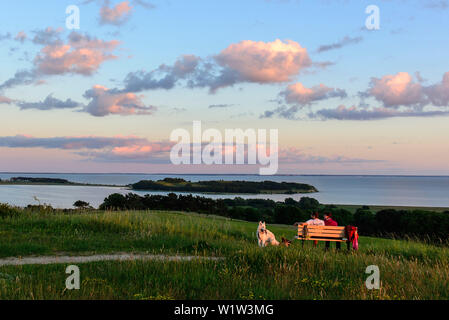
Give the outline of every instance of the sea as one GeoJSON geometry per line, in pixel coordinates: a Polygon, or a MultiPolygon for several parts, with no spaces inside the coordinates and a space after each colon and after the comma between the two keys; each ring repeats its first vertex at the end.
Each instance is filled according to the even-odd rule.
{"type": "Polygon", "coordinates": [[[56,208],[72,208],[73,203],[79,199],[88,202],[94,207],[98,207],[110,194],[117,193],[125,194],[132,192],[140,195],[151,194],[164,195],[168,192],[156,192],[132,191],[125,187],[117,187],[131,184],[143,180],[159,180],[168,177],[182,178],[193,182],[208,180],[228,180],[261,181],[268,180],[280,182],[293,182],[311,184],[320,191],[316,193],[290,195],[284,194],[192,194],[206,196],[212,198],[232,198],[237,197],[248,198],[269,199],[280,201],[290,197],[297,200],[305,196],[317,199],[320,203],[329,204],[398,206],[433,207],[449,207],[449,176],[396,176],[374,175],[280,175],[270,176],[248,175],[214,175],[152,174],[133,174],[51,173],[0,173],[0,179],[5,180],[16,176],[31,177],[60,178],[79,183],[107,185],[102,187],[90,186],[38,185],[0,185],[0,203],[6,203],[16,206],[26,206],[30,204],[48,204],[56,208]]]}

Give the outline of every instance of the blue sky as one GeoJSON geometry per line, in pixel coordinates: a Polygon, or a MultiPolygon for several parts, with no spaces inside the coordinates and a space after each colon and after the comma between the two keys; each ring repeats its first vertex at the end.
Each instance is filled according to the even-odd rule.
{"type": "MultiPolygon", "coordinates": [[[[222,1],[69,1],[55,0],[31,1],[20,0],[1,4],[0,53],[2,64],[0,83],[5,83],[20,70],[30,71],[33,80],[0,89],[0,113],[4,124],[0,129],[0,149],[4,157],[0,161],[0,171],[84,171],[149,172],[187,170],[206,173],[209,168],[173,168],[153,159],[166,156],[166,149],[147,154],[146,147],[166,142],[171,131],[179,127],[191,128],[191,120],[201,120],[207,126],[217,128],[276,128],[280,130],[280,146],[287,161],[281,167],[280,173],[449,174],[449,167],[446,160],[449,155],[448,141],[449,87],[442,79],[449,70],[448,52],[449,4],[443,0],[341,1],[337,0],[303,1],[274,0],[222,1]],[[209,84],[186,88],[187,79],[198,81],[196,73],[177,79],[172,88],[148,88],[138,90],[126,87],[128,74],[163,77],[170,72],[152,74],[158,68],[171,68],[184,55],[193,55],[201,68],[207,63],[235,77],[234,82],[225,84],[214,93],[209,92],[209,84]],[[257,70],[243,70],[250,60],[237,61],[261,52],[278,54],[277,38],[290,49],[300,47],[306,49],[310,64],[287,65],[273,76],[261,79],[253,75],[257,70]],[[149,145],[131,145],[129,153],[123,158],[121,142],[96,149],[58,147],[52,149],[45,144],[33,146],[33,138],[82,137],[94,139],[109,137],[140,137],[149,145]],[[366,6],[375,4],[380,8],[380,30],[365,30],[366,6]],[[80,30],[67,30],[65,8],[74,4],[80,7],[80,30]],[[59,41],[37,43],[34,36],[47,32],[55,29],[59,41]],[[79,64],[87,47],[96,63],[87,70],[79,64]],[[121,5],[123,16],[109,16],[108,23],[100,23],[106,9],[113,10],[121,5]],[[131,110],[128,103],[106,105],[126,98],[138,107],[131,110]],[[69,39],[73,31],[83,40],[79,45],[69,39]],[[16,140],[24,135],[31,142],[25,147],[16,140]],[[68,48],[61,59],[51,55],[68,48]],[[22,42],[15,39],[20,31],[25,35],[22,42]],[[331,49],[318,52],[323,45],[331,49]],[[227,106],[219,108],[208,108],[212,105],[227,106]]],[[[280,56],[261,63],[272,71],[284,62],[280,56]]],[[[240,172],[253,172],[253,168],[234,168],[240,172]]]]}

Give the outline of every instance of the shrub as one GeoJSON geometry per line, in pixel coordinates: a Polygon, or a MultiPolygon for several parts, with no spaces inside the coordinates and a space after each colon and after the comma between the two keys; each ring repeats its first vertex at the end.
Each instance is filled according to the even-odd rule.
{"type": "Polygon", "coordinates": [[[354,215],[354,225],[358,227],[360,233],[368,235],[372,235],[376,233],[378,229],[377,226],[376,218],[375,214],[368,209],[363,208],[359,208],[354,215]]]}
{"type": "Polygon", "coordinates": [[[381,231],[385,233],[400,234],[402,229],[401,224],[401,215],[406,211],[399,211],[392,209],[380,210],[382,211],[377,212],[376,217],[376,224],[380,227],[381,231]]]}
{"type": "Polygon", "coordinates": [[[354,215],[349,211],[345,209],[333,209],[329,211],[333,214],[332,215],[333,219],[337,222],[339,226],[354,225],[354,215]]]}
{"type": "Polygon", "coordinates": [[[302,210],[303,209],[315,210],[319,208],[320,204],[316,199],[307,197],[302,197],[299,202],[299,206],[302,210]]]}
{"type": "Polygon", "coordinates": [[[17,216],[21,213],[20,212],[17,208],[12,207],[9,205],[0,203],[0,218],[13,217],[17,216]]]}
{"type": "Polygon", "coordinates": [[[276,223],[285,224],[293,224],[296,222],[303,222],[309,219],[309,213],[297,207],[289,205],[281,205],[283,204],[275,206],[274,219],[276,223]]]}
{"type": "Polygon", "coordinates": [[[75,207],[80,209],[84,209],[89,207],[90,205],[90,204],[84,201],[80,200],[76,201],[73,205],[75,207]]]}
{"type": "Polygon", "coordinates": [[[433,241],[449,242],[449,214],[442,212],[443,213],[419,210],[407,211],[403,210],[399,211],[391,209],[379,211],[376,215],[376,222],[380,231],[389,233],[400,236],[409,236],[424,239],[429,239],[433,241]]]}
{"type": "Polygon", "coordinates": [[[100,210],[105,210],[109,209],[109,210],[113,209],[114,210],[125,209],[126,207],[126,199],[123,195],[116,193],[111,195],[104,199],[104,202],[99,206],[100,210]]]}

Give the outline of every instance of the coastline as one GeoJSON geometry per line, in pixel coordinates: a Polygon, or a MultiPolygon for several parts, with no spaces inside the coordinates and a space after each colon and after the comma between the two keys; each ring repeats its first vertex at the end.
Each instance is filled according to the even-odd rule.
{"type": "MultiPolygon", "coordinates": [[[[338,208],[345,209],[353,213],[358,209],[364,206],[368,207],[374,211],[378,211],[387,209],[404,210],[422,210],[438,212],[449,212],[449,207],[439,206],[434,207],[430,206],[418,206],[396,205],[383,205],[375,204],[377,205],[365,204],[347,204],[325,203],[321,204],[325,206],[334,206],[338,208]]],[[[92,187],[117,188],[124,190],[127,190],[131,193],[135,192],[139,193],[144,192],[165,192],[170,193],[170,191],[166,191],[150,190],[146,191],[142,190],[134,190],[129,188],[129,186],[120,185],[82,184],[48,184],[40,183],[42,184],[34,183],[6,183],[0,182],[0,186],[16,185],[19,186],[54,186],[69,187],[73,186],[92,187]]],[[[240,195],[246,196],[255,195],[253,196],[262,195],[270,195],[266,193],[253,194],[251,193],[243,193],[239,194],[231,193],[198,192],[176,191],[172,191],[173,193],[186,195],[191,194],[208,196],[206,195],[236,195],[237,197],[240,195]]],[[[311,195],[312,199],[315,192],[309,193],[299,193],[297,194],[311,195]]],[[[274,193],[272,194],[284,195],[279,193],[274,193]]],[[[70,209],[68,208],[56,208],[59,209],[70,209]]],[[[16,206],[20,208],[24,206],[16,206]]]]}
{"type": "MultiPolygon", "coordinates": [[[[7,185],[30,186],[38,185],[43,186],[74,186],[97,187],[112,187],[125,189],[136,192],[177,192],[188,193],[203,194],[220,195],[218,194],[230,195],[234,194],[239,195],[273,195],[277,194],[281,195],[286,194],[286,195],[319,193],[316,187],[309,185],[309,189],[272,190],[268,189],[261,189],[257,192],[246,192],[232,191],[228,192],[195,190],[195,187],[192,187],[192,190],[182,190],[185,184],[191,184],[195,186],[199,184],[198,182],[183,181],[186,183],[178,184],[166,184],[162,181],[140,181],[135,184],[122,185],[112,184],[83,183],[68,181],[62,182],[36,181],[16,180],[18,181],[4,180],[0,180],[0,185],[7,185]],[[137,188],[133,185],[146,182],[151,182],[153,186],[146,188],[137,188]],[[160,189],[156,187],[160,185],[160,189]]],[[[225,181],[228,182],[250,183],[263,184],[263,182],[231,181],[225,181]]],[[[220,181],[200,181],[203,182],[213,182],[220,183],[220,181]]],[[[52,178],[44,178],[49,180],[52,178]]],[[[29,179],[36,179],[34,178],[26,178],[29,179]]]]}
{"type": "Polygon", "coordinates": [[[124,188],[129,186],[123,185],[101,184],[79,183],[72,182],[70,183],[49,183],[27,182],[18,182],[4,181],[0,181],[0,186],[3,185],[10,185],[27,186],[31,186],[35,185],[39,186],[76,186],[97,187],[109,187],[124,188]]]}
{"type": "MultiPolygon", "coordinates": [[[[228,192],[203,192],[195,190],[188,191],[154,190],[134,190],[129,187],[140,178],[158,179],[157,177],[131,176],[126,177],[126,174],[116,174],[112,176],[90,174],[80,177],[72,175],[46,175],[52,179],[68,179],[65,183],[34,182],[24,181],[10,181],[6,180],[19,174],[5,176],[0,174],[0,185],[1,189],[0,202],[21,206],[25,206],[33,201],[34,196],[51,204],[56,208],[70,208],[74,200],[84,200],[96,206],[100,204],[105,197],[115,192],[123,194],[132,193],[141,194],[164,194],[168,193],[187,194],[212,198],[232,198],[236,197],[260,199],[270,199],[276,201],[281,201],[290,197],[297,200],[301,197],[307,197],[314,198],[323,204],[332,205],[352,211],[364,205],[380,210],[384,208],[403,209],[423,209],[443,212],[449,210],[449,202],[447,198],[447,192],[449,188],[449,179],[443,177],[435,179],[416,178],[411,180],[400,178],[396,179],[392,178],[343,178],[334,177],[324,178],[291,178],[273,177],[273,181],[306,183],[317,187],[319,193],[303,193],[289,194],[281,192],[240,193],[228,192]],[[73,189],[60,188],[61,186],[72,187],[73,189]],[[90,189],[97,186],[98,190],[90,189]]],[[[226,180],[236,180],[261,181],[247,174],[248,179],[244,177],[236,178],[229,176],[226,180]]],[[[192,177],[192,181],[208,180],[206,175],[198,175],[196,179],[192,177]]],[[[46,178],[44,174],[32,175],[37,178],[46,178]]],[[[225,177],[227,175],[216,175],[225,177]]]]}

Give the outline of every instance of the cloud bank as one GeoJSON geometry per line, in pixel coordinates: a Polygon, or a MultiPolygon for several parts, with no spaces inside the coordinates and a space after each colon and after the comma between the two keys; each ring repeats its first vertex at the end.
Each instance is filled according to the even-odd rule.
{"type": "Polygon", "coordinates": [[[323,84],[318,85],[311,88],[307,88],[301,83],[296,83],[288,86],[286,90],[281,92],[280,94],[284,99],[287,104],[291,104],[306,105],[316,101],[318,101],[337,97],[340,98],[344,98],[348,96],[345,90],[336,88],[330,88],[323,84]]]}
{"type": "Polygon", "coordinates": [[[42,110],[61,109],[72,109],[81,106],[81,104],[70,99],[63,101],[53,97],[52,95],[48,95],[43,101],[37,102],[15,102],[19,106],[21,110],[32,109],[42,110]]]}
{"type": "Polygon", "coordinates": [[[0,137],[0,147],[13,148],[32,148],[55,149],[70,151],[89,160],[96,161],[135,161],[143,159],[148,162],[168,162],[169,158],[169,153],[173,144],[166,141],[158,141],[154,142],[146,139],[133,136],[125,137],[121,136],[111,137],[85,136],[86,137],[57,137],[41,138],[24,135],[0,137]]]}
{"type": "Polygon", "coordinates": [[[148,115],[153,113],[156,109],[154,106],[147,106],[141,101],[142,96],[139,96],[133,93],[122,93],[114,92],[103,86],[96,85],[91,89],[86,91],[84,95],[85,98],[91,99],[91,102],[83,110],[94,116],[100,117],[112,114],[127,115],[148,115]]]}
{"type": "Polygon", "coordinates": [[[193,55],[183,55],[172,65],[161,65],[157,68],[148,72],[141,71],[131,72],[125,77],[123,92],[138,92],[146,90],[165,89],[171,89],[178,85],[184,85],[190,88],[208,88],[212,94],[219,89],[233,86],[240,83],[255,83],[264,84],[281,83],[290,81],[304,69],[310,67],[312,63],[305,48],[301,47],[299,43],[290,40],[282,41],[278,39],[272,42],[267,42],[246,40],[229,46],[216,55],[209,58],[203,58],[193,55]]]}
{"type": "MultiPolygon", "coordinates": [[[[55,149],[72,152],[86,160],[105,162],[133,162],[156,163],[170,163],[169,156],[172,147],[175,143],[166,141],[150,141],[146,139],[133,136],[123,137],[125,136],[107,137],[92,136],[78,137],[59,137],[41,138],[23,135],[10,136],[0,137],[0,147],[9,148],[32,148],[55,149]]],[[[337,155],[332,157],[307,154],[298,148],[291,147],[279,149],[279,163],[356,163],[379,162],[383,160],[371,160],[355,158],[351,158],[337,155]]],[[[223,146],[223,155],[228,152],[235,152],[235,147],[223,146]]],[[[248,146],[246,144],[244,147],[246,154],[248,146]]]]}
{"type": "Polygon", "coordinates": [[[368,108],[352,106],[353,107],[348,107],[341,105],[334,109],[322,109],[308,114],[308,117],[312,119],[329,120],[375,120],[399,117],[427,117],[444,116],[449,115],[449,111],[434,111],[408,110],[394,110],[386,108],[368,108]]]}
{"type": "Polygon", "coordinates": [[[273,110],[267,110],[259,117],[264,118],[278,117],[293,120],[303,119],[338,120],[373,120],[400,117],[426,117],[445,116],[449,115],[449,72],[444,73],[442,81],[428,86],[423,85],[423,79],[417,74],[418,82],[414,81],[413,77],[408,72],[398,72],[397,74],[387,75],[377,78],[372,78],[366,91],[359,94],[362,99],[359,105],[349,107],[342,105],[335,108],[321,108],[303,115],[297,115],[303,106],[319,101],[337,97],[347,98],[345,90],[330,88],[322,84],[311,88],[304,87],[301,83],[291,84],[280,95],[283,100],[277,102],[286,104],[278,107],[273,110]],[[371,106],[364,101],[368,97],[382,104],[382,106],[371,106]]]}
{"type": "Polygon", "coordinates": [[[0,84],[0,90],[9,89],[19,85],[28,85],[47,76],[60,75],[76,75],[91,76],[97,72],[101,65],[108,60],[113,60],[117,58],[113,53],[121,42],[114,40],[107,41],[95,38],[88,35],[72,31],[68,36],[66,41],[61,40],[62,29],[55,29],[50,27],[43,30],[37,30],[33,32],[34,36],[31,41],[35,44],[43,46],[32,61],[33,65],[31,69],[18,70],[13,77],[0,84]]]}

